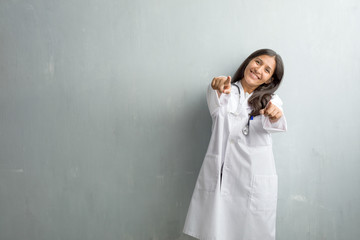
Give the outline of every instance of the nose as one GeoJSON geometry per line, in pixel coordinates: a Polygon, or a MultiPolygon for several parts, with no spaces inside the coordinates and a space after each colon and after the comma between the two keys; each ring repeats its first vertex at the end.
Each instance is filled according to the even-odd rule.
{"type": "Polygon", "coordinates": [[[262,66],[258,66],[255,68],[256,72],[260,74],[261,72],[261,75],[264,71],[265,73],[265,67],[263,64],[262,66]]]}
{"type": "Polygon", "coordinates": [[[261,66],[256,66],[254,69],[256,74],[260,74],[261,70],[260,72],[261,66]]]}

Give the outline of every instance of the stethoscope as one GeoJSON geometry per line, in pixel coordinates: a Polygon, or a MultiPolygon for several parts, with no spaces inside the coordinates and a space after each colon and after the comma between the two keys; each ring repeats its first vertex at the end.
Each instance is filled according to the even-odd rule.
{"type": "MultiPolygon", "coordinates": [[[[246,136],[250,135],[249,134],[250,126],[250,120],[253,120],[253,116],[251,115],[250,114],[247,122],[247,123],[243,129],[242,128],[242,133],[246,136]]],[[[239,102],[240,100],[241,94],[239,86],[234,83],[230,83],[233,85],[237,87],[239,94],[239,102]]]]}

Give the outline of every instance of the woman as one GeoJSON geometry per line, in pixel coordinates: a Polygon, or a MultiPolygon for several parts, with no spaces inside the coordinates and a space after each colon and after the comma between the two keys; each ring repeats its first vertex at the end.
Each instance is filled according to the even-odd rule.
{"type": "Polygon", "coordinates": [[[281,107],[283,102],[274,93],[278,88],[283,76],[283,63],[281,57],[271,49],[261,49],[253,53],[244,61],[236,72],[232,80],[230,76],[226,77],[215,77],[209,85],[207,93],[207,102],[213,123],[211,139],[197,180],[187,215],[183,232],[194,237],[204,240],[275,240],[275,231],[277,196],[277,175],[272,150],[272,144],[271,133],[287,130],[286,120],[281,107]]]}

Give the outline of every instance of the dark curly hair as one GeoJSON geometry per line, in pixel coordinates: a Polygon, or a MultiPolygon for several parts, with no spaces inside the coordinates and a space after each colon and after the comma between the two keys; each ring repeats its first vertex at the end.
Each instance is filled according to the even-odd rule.
{"type": "Polygon", "coordinates": [[[244,73],[245,69],[251,60],[259,56],[263,55],[267,55],[273,57],[275,57],[276,67],[274,71],[272,76],[273,80],[268,84],[265,83],[257,87],[248,101],[249,105],[252,107],[252,111],[249,115],[255,116],[260,115],[259,111],[264,108],[271,99],[271,97],[278,88],[280,84],[283,77],[284,71],[284,67],[282,59],[276,52],[270,49],[261,49],[254,52],[246,58],[237,70],[232,79],[232,83],[242,80],[244,77],[244,73]]]}

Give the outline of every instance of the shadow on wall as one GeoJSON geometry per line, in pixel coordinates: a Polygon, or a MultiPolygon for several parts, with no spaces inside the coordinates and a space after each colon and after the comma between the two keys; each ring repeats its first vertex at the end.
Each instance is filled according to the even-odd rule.
{"type": "Polygon", "coordinates": [[[163,215],[164,222],[159,222],[157,234],[162,234],[159,236],[153,236],[154,239],[169,239],[188,240],[195,239],[182,233],[186,216],[199,171],[206,152],[211,133],[211,117],[209,113],[206,101],[205,91],[202,91],[203,94],[199,95],[192,99],[187,99],[183,109],[179,109],[178,113],[173,116],[166,114],[162,116],[167,122],[171,122],[168,131],[171,132],[167,134],[168,138],[163,140],[164,147],[161,150],[159,175],[157,176],[159,184],[163,186],[158,194],[160,194],[161,207],[160,205],[157,214],[163,215]]]}

